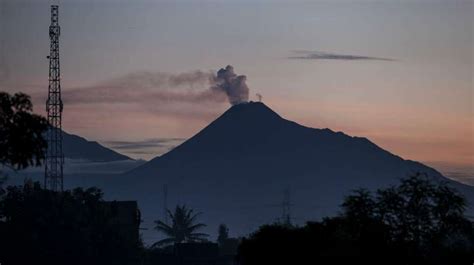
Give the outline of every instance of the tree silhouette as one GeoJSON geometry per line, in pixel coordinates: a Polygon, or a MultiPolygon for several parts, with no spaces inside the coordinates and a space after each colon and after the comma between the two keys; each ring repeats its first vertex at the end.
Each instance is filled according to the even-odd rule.
{"type": "Polygon", "coordinates": [[[360,189],[355,191],[354,190],[354,194],[347,196],[344,201],[342,207],[345,213],[346,217],[353,218],[357,221],[362,221],[374,218],[374,211],[376,204],[369,190],[364,189],[360,189]]]}
{"type": "Polygon", "coordinates": [[[465,198],[445,183],[437,183],[433,182],[424,174],[418,173],[410,177],[401,180],[401,184],[399,186],[377,191],[377,213],[380,220],[390,226],[395,240],[415,243],[415,247],[421,247],[429,243],[436,236],[450,232],[458,228],[457,224],[462,223],[466,220],[463,215],[465,210],[466,204],[465,198]]]}
{"type": "Polygon", "coordinates": [[[173,214],[169,209],[167,212],[169,216],[172,223],[173,224],[169,225],[160,220],[155,221],[155,229],[161,232],[168,237],[155,243],[151,246],[153,247],[165,245],[173,243],[204,241],[208,235],[204,233],[195,232],[207,225],[200,223],[196,223],[197,218],[201,213],[194,213],[193,209],[189,209],[184,205],[177,205],[173,214]]]}
{"type": "Polygon", "coordinates": [[[343,206],[345,218],[353,220],[362,226],[366,226],[363,221],[371,219],[385,226],[388,230],[391,244],[401,247],[402,253],[420,256],[424,259],[435,256],[440,253],[446,253],[448,248],[458,245],[466,245],[465,242],[472,241],[472,224],[464,216],[466,202],[463,196],[444,182],[436,182],[430,179],[426,174],[417,173],[401,180],[400,185],[377,190],[375,198],[367,190],[359,190],[346,198],[343,206]]]}
{"type": "Polygon", "coordinates": [[[229,239],[229,231],[228,227],[224,224],[220,224],[218,230],[218,236],[217,241],[221,247],[222,246],[226,243],[225,242],[229,239]]]}
{"type": "MultiPolygon", "coordinates": [[[[47,143],[43,136],[48,127],[48,123],[46,119],[38,115],[32,113],[33,107],[28,95],[21,93],[17,93],[13,95],[0,91],[0,164],[12,170],[23,169],[32,165],[40,165],[43,159],[47,143]]],[[[3,185],[7,178],[7,176],[0,167],[0,196],[4,195],[5,191],[3,185]]]]}
{"type": "Polygon", "coordinates": [[[23,169],[29,166],[36,165],[40,165],[43,158],[47,144],[46,140],[43,137],[43,133],[48,129],[48,123],[46,119],[38,115],[32,113],[33,107],[29,96],[22,93],[17,93],[12,96],[4,92],[0,92],[0,163],[5,166],[15,169],[23,169]]]}
{"type": "Polygon", "coordinates": [[[240,244],[237,258],[241,265],[278,264],[306,264],[310,261],[315,264],[337,264],[341,263],[370,264],[404,264],[408,265],[474,264],[474,224],[464,217],[466,205],[465,199],[445,182],[436,182],[424,174],[416,174],[402,179],[399,185],[379,190],[374,193],[364,189],[357,190],[345,198],[342,208],[342,214],[316,222],[308,222],[304,227],[286,227],[280,224],[263,226],[240,244]]]}

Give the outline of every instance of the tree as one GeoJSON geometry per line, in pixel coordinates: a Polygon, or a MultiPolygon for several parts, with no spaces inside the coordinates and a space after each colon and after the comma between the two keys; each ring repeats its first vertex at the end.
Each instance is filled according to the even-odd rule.
{"type": "MultiPolygon", "coordinates": [[[[21,93],[17,93],[12,96],[5,92],[0,92],[0,164],[12,170],[23,169],[31,165],[40,165],[44,155],[47,143],[43,137],[43,133],[47,130],[48,126],[47,120],[40,116],[32,113],[33,107],[28,95],[21,93]]],[[[3,173],[0,167],[0,196],[4,194],[3,183],[6,181],[7,175],[3,173]]]]}
{"type": "Polygon", "coordinates": [[[343,216],[349,220],[351,219],[363,227],[372,228],[364,220],[372,220],[385,226],[389,233],[389,244],[401,247],[399,251],[406,254],[419,256],[420,258],[435,257],[441,253],[445,253],[454,246],[466,246],[473,243],[472,231],[472,224],[464,216],[466,205],[465,198],[445,182],[434,182],[425,174],[418,173],[401,180],[400,185],[377,190],[375,198],[367,191],[359,191],[347,197],[343,206],[344,212],[343,216]]]}
{"type": "Polygon", "coordinates": [[[17,93],[12,96],[4,92],[0,92],[0,163],[5,166],[15,169],[23,169],[29,166],[40,165],[47,147],[47,143],[43,136],[48,127],[48,123],[46,119],[38,115],[32,113],[33,107],[29,96],[22,93],[17,93]]]}
{"type": "Polygon", "coordinates": [[[428,244],[433,238],[433,236],[438,236],[457,229],[456,223],[463,223],[466,204],[465,198],[445,183],[441,182],[437,183],[433,182],[424,174],[419,173],[401,180],[400,185],[386,189],[377,190],[377,212],[379,219],[390,226],[395,240],[410,242],[414,243],[417,247],[428,244]]]}
{"type": "Polygon", "coordinates": [[[194,213],[193,209],[189,209],[184,205],[177,205],[173,214],[169,209],[167,212],[169,216],[172,223],[171,226],[167,224],[160,220],[155,221],[156,226],[155,227],[156,230],[161,232],[168,237],[159,241],[152,245],[152,247],[160,246],[175,243],[189,242],[204,241],[209,235],[202,233],[196,232],[207,225],[200,223],[196,223],[197,218],[201,213],[194,213]]]}
{"type": "Polygon", "coordinates": [[[363,221],[368,219],[372,219],[374,216],[375,203],[370,191],[364,189],[360,189],[355,191],[354,190],[354,194],[347,196],[344,201],[342,207],[347,218],[348,217],[353,218],[357,221],[363,221]]]}
{"type": "Polygon", "coordinates": [[[240,243],[237,257],[241,265],[274,264],[306,264],[308,260],[315,264],[337,264],[341,263],[370,264],[403,264],[412,265],[471,264],[474,260],[474,224],[463,216],[466,206],[464,198],[444,182],[434,182],[423,174],[417,174],[403,179],[399,185],[379,190],[374,194],[364,189],[358,190],[346,197],[342,207],[343,211],[341,215],[324,219],[318,222],[308,222],[304,227],[286,227],[281,224],[263,226],[240,243]]]}
{"type": "Polygon", "coordinates": [[[217,241],[220,246],[223,246],[225,243],[229,238],[229,231],[228,227],[224,224],[220,224],[218,230],[218,236],[217,241]]]}

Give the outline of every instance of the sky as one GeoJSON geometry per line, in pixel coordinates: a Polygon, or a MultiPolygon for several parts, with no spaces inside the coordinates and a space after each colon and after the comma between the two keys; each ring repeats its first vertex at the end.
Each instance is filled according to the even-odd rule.
{"type": "Polygon", "coordinates": [[[225,100],[205,97],[211,85],[206,77],[215,75],[216,71],[231,64],[238,75],[245,75],[251,101],[257,99],[256,93],[262,94],[263,102],[284,117],[310,127],[331,129],[355,136],[364,136],[383,148],[404,158],[424,162],[460,179],[474,177],[474,119],[473,115],[474,1],[387,0],[373,1],[340,0],[332,1],[179,1],[66,0],[58,1],[36,0],[0,0],[0,90],[11,92],[23,91],[32,95],[36,112],[43,114],[47,91],[49,40],[50,4],[60,4],[61,46],[61,78],[64,102],[63,126],[66,131],[94,140],[132,157],[148,159],[163,153],[196,133],[231,106],[225,100]]]}

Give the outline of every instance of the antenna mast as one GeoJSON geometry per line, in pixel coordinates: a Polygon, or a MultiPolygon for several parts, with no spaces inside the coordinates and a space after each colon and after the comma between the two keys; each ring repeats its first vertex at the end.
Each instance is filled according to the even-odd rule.
{"type": "Polygon", "coordinates": [[[282,220],[281,220],[285,226],[286,225],[291,226],[292,222],[291,213],[291,206],[290,193],[290,189],[288,186],[288,188],[284,190],[284,197],[281,205],[282,209],[282,220]]]}
{"type": "Polygon", "coordinates": [[[167,184],[164,184],[163,187],[163,215],[165,224],[169,225],[168,224],[168,209],[167,205],[168,195],[168,188],[167,184]]]}
{"type": "Polygon", "coordinates": [[[45,188],[54,191],[63,191],[63,168],[64,158],[62,150],[62,138],[61,121],[63,106],[61,98],[60,72],[59,49],[59,44],[60,28],[58,20],[58,5],[51,5],[51,24],[49,28],[50,44],[50,55],[46,57],[49,59],[49,77],[48,98],[46,102],[46,107],[47,117],[49,124],[49,128],[47,134],[47,138],[48,146],[45,157],[45,188]]]}

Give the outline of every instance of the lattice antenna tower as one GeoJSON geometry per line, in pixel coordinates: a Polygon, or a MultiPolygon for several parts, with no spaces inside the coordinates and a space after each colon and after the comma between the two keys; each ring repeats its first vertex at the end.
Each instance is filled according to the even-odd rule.
{"type": "Polygon", "coordinates": [[[49,77],[48,98],[46,102],[46,106],[47,118],[50,126],[47,133],[47,138],[48,146],[45,157],[45,188],[54,191],[63,191],[63,170],[64,158],[62,148],[62,118],[63,104],[61,98],[60,70],[59,47],[59,42],[60,30],[58,12],[58,5],[51,5],[51,24],[49,28],[50,46],[50,53],[47,57],[49,60],[49,77]]]}
{"type": "Polygon", "coordinates": [[[282,216],[281,220],[284,225],[288,225],[290,226],[292,225],[291,208],[292,205],[290,196],[290,189],[289,187],[284,190],[284,195],[283,200],[281,205],[282,209],[282,216]]]}
{"type": "Polygon", "coordinates": [[[168,199],[168,186],[169,185],[165,184],[163,186],[163,217],[164,223],[168,225],[169,224],[168,211],[168,207],[167,203],[168,199]]]}

